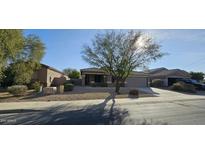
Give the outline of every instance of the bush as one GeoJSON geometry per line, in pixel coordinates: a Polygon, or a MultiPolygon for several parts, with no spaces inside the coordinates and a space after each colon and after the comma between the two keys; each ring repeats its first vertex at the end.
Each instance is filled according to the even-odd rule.
{"type": "Polygon", "coordinates": [[[95,87],[107,87],[108,86],[107,83],[91,83],[90,86],[95,87]]]}
{"type": "Polygon", "coordinates": [[[66,68],[68,69],[64,69],[63,71],[69,78],[74,79],[79,79],[80,77],[80,72],[78,70],[70,68],[66,68]]]}
{"type": "Polygon", "coordinates": [[[164,85],[164,81],[160,79],[156,79],[152,80],[151,86],[154,87],[163,87],[164,85]]]}
{"type": "Polygon", "coordinates": [[[70,83],[71,83],[76,86],[82,86],[82,79],[70,79],[70,83]]]}
{"type": "Polygon", "coordinates": [[[176,82],[178,83],[174,83],[170,88],[172,90],[179,91],[183,91],[184,89],[184,84],[181,82],[176,82]]]}
{"type": "Polygon", "coordinates": [[[183,83],[185,82],[178,82],[174,84],[169,88],[172,90],[184,92],[187,92],[196,93],[196,89],[194,85],[183,83]]]}
{"type": "Polygon", "coordinates": [[[36,92],[40,92],[41,85],[40,82],[37,81],[35,82],[31,85],[31,88],[35,90],[36,92]]]}
{"type": "Polygon", "coordinates": [[[8,92],[15,96],[20,96],[25,95],[26,91],[28,90],[27,86],[23,85],[15,85],[8,87],[8,92]]]}
{"type": "Polygon", "coordinates": [[[137,98],[139,97],[139,91],[136,89],[131,90],[129,91],[129,95],[137,98]]]}
{"type": "Polygon", "coordinates": [[[65,85],[64,83],[64,91],[72,91],[74,89],[74,85],[70,83],[66,83],[65,85]]]}

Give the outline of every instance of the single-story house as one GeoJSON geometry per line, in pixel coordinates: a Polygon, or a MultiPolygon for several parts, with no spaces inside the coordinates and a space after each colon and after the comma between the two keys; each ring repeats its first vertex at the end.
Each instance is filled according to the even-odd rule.
{"type": "Polygon", "coordinates": [[[62,72],[54,68],[44,64],[41,64],[41,68],[34,73],[32,77],[32,82],[38,81],[45,87],[53,86],[57,86],[65,83],[65,81],[69,79],[67,75],[66,75],[62,72]]]}
{"type": "MultiPolygon", "coordinates": [[[[110,87],[114,86],[114,82],[115,82],[113,77],[109,74],[102,70],[97,68],[85,68],[87,69],[83,69],[79,70],[81,71],[82,82],[82,86],[89,86],[93,84],[98,84],[99,86],[105,84],[110,87]]],[[[149,74],[144,72],[139,72],[133,71],[127,79],[124,84],[125,87],[146,87],[150,86],[148,84],[149,78],[149,74]]]]}
{"type": "Polygon", "coordinates": [[[170,70],[166,68],[158,68],[156,69],[152,69],[148,71],[149,73],[150,78],[150,82],[152,82],[152,80],[156,79],[160,79],[164,81],[164,86],[170,86],[178,80],[176,79],[190,79],[191,77],[189,73],[183,70],[177,69],[170,69],[170,70]]]}

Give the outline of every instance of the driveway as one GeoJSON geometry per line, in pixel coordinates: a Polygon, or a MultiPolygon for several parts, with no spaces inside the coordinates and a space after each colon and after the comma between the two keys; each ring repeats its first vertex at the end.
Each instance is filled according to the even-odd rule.
{"type": "Polygon", "coordinates": [[[142,100],[146,102],[153,101],[165,101],[182,100],[186,100],[205,99],[205,91],[199,91],[195,94],[189,93],[182,93],[169,90],[156,88],[140,88],[141,91],[144,91],[151,94],[153,94],[157,97],[147,98],[142,98],[140,101],[142,100]]]}
{"type": "Polygon", "coordinates": [[[150,97],[135,99],[113,99],[112,95],[102,100],[93,100],[71,101],[61,101],[39,102],[26,102],[0,103],[0,124],[171,124],[205,124],[205,96],[203,93],[199,93],[196,95],[185,94],[161,89],[151,88],[153,89],[142,89],[155,93],[156,97],[150,97]]]}

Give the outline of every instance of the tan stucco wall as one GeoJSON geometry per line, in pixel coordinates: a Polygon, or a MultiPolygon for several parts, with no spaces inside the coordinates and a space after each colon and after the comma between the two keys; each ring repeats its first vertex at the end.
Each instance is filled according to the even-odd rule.
{"type": "Polygon", "coordinates": [[[33,74],[32,81],[40,81],[43,86],[48,87],[52,85],[50,84],[58,85],[63,84],[66,80],[70,79],[67,76],[62,74],[62,73],[54,71],[50,69],[43,67],[37,71],[33,74]]]}
{"type": "Polygon", "coordinates": [[[40,81],[45,87],[47,83],[47,69],[46,68],[42,68],[40,69],[33,74],[32,80],[35,81],[40,81]]]}
{"type": "Polygon", "coordinates": [[[54,71],[50,69],[47,69],[47,77],[46,82],[47,80],[47,86],[51,86],[52,82],[53,84],[59,84],[59,83],[63,84],[65,81],[69,79],[67,76],[61,74],[61,73],[54,71]],[[55,78],[56,79],[57,78],[58,78],[58,79],[57,83],[54,83],[53,82],[55,78]]]}

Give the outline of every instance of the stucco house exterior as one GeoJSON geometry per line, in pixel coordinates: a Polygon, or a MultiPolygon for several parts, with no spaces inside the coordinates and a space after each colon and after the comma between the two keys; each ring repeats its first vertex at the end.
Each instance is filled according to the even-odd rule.
{"type": "MultiPolygon", "coordinates": [[[[164,86],[170,86],[174,83],[175,83],[177,79],[190,79],[191,77],[189,73],[183,70],[177,69],[171,69],[171,70],[161,67],[163,68],[151,69],[149,70],[144,72],[134,71],[131,73],[122,86],[127,87],[149,87],[149,83],[153,81],[152,80],[156,79],[160,79],[164,82],[164,86]]],[[[41,64],[41,68],[33,74],[32,81],[32,82],[37,81],[38,81],[45,87],[53,86],[57,86],[65,83],[66,80],[69,80],[69,77],[67,76],[62,72],[54,68],[44,64],[41,64]]],[[[112,76],[101,69],[95,68],[86,68],[80,70],[81,74],[82,84],[82,86],[90,86],[94,84],[96,85],[94,86],[106,86],[111,87],[115,86],[115,82],[113,77],[112,76]]]]}
{"type": "MultiPolygon", "coordinates": [[[[100,69],[96,68],[85,68],[80,70],[81,72],[82,82],[82,86],[89,86],[93,84],[105,84],[109,87],[115,86],[114,85],[114,81],[113,77],[104,71],[100,69]]],[[[139,72],[133,71],[130,75],[125,82],[123,86],[128,87],[146,87],[150,86],[148,84],[149,78],[149,74],[144,72],[139,72]]]]}
{"type": "Polygon", "coordinates": [[[150,78],[150,82],[152,82],[152,80],[157,79],[162,79],[160,80],[164,81],[164,86],[170,86],[178,80],[176,79],[190,79],[191,77],[189,73],[183,70],[177,69],[170,69],[170,70],[166,68],[159,68],[155,69],[152,69],[148,71],[149,73],[150,78]]]}
{"type": "Polygon", "coordinates": [[[44,64],[41,64],[41,68],[34,73],[32,77],[32,82],[39,81],[44,87],[57,86],[65,83],[66,80],[69,80],[68,76],[67,76],[62,72],[54,68],[44,64]]]}

